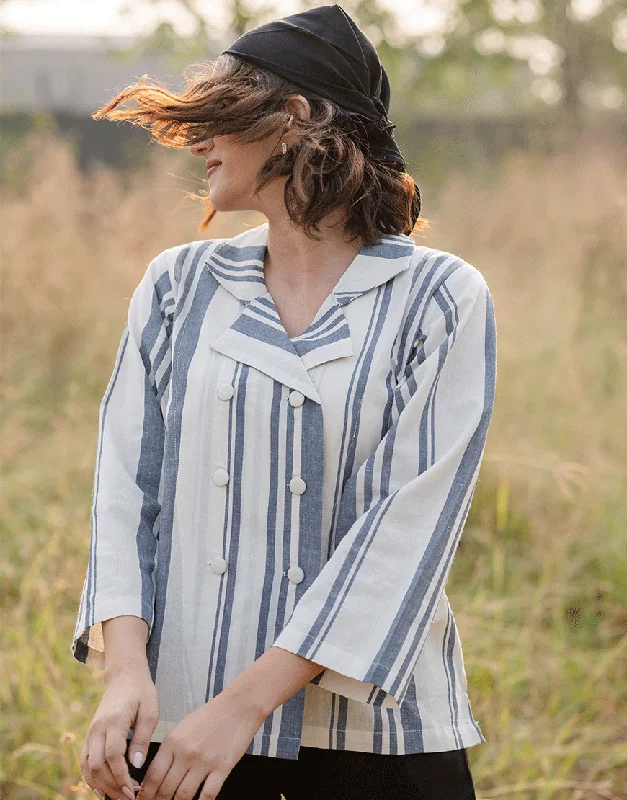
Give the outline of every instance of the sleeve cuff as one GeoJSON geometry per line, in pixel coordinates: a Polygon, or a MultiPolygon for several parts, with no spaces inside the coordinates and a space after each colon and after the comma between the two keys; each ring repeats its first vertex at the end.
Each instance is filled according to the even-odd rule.
{"type": "Polygon", "coordinates": [[[76,628],[71,648],[71,652],[76,660],[94,669],[104,670],[105,664],[105,648],[102,630],[102,622],[115,617],[129,615],[144,619],[149,628],[149,637],[152,630],[153,616],[142,610],[141,600],[134,597],[119,597],[108,601],[98,602],[98,611],[93,618],[91,625],[86,625],[84,620],[80,620],[76,628]]]}
{"type": "MultiPolygon", "coordinates": [[[[405,687],[401,687],[393,694],[370,682],[363,680],[362,676],[368,672],[372,665],[354,655],[332,645],[323,642],[312,661],[326,668],[312,682],[321,688],[359,702],[387,708],[398,708],[403,697],[405,687]]],[[[294,630],[289,624],[275,640],[274,645],[288,651],[306,658],[304,644],[307,636],[294,630]]]]}

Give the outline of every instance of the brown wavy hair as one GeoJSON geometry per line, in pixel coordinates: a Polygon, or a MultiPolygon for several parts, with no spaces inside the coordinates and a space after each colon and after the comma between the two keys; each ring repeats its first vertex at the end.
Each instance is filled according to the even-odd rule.
{"type": "MultiPolygon", "coordinates": [[[[371,157],[359,136],[342,128],[336,116],[337,106],[329,100],[303,90],[280,77],[230,54],[222,53],[217,60],[188,65],[182,73],[187,85],[180,93],[172,92],[158,82],[147,83],[145,75],[122,91],[92,115],[93,119],[123,120],[148,129],[158,142],[168,147],[187,148],[215,135],[234,135],[239,143],[258,141],[286,128],[288,99],[297,93],[306,96],[311,108],[310,119],[302,119],[294,114],[291,129],[300,134],[297,144],[288,148],[287,153],[270,156],[258,171],[254,190],[255,194],[277,177],[287,176],[284,198],[289,217],[312,239],[321,220],[334,209],[344,208],[346,213],[345,229],[371,247],[385,234],[410,234],[428,227],[430,222],[420,217],[421,197],[416,182],[394,162],[383,162],[371,157]],[[139,104],[129,108],[119,107],[132,99],[139,104]]],[[[204,231],[216,213],[207,194],[190,194],[205,205],[207,213],[198,229],[204,231]]]]}

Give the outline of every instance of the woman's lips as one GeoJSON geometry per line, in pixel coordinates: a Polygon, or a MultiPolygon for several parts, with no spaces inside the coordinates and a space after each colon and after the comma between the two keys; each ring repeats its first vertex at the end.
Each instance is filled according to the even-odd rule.
{"type": "Polygon", "coordinates": [[[212,166],[207,169],[207,176],[210,177],[221,165],[221,163],[212,166]]]}

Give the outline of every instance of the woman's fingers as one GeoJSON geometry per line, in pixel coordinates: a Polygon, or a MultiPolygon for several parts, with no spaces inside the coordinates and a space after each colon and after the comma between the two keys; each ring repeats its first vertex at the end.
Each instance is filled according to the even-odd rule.
{"type": "Polygon", "coordinates": [[[128,766],[125,756],[127,743],[126,734],[122,729],[111,725],[106,729],[104,748],[104,755],[112,775],[116,783],[116,790],[123,793],[130,800],[135,800],[135,794],[133,788],[135,784],[129,773],[128,766]]]}
{"type": "Polygon", "coordinates": [[[97,788],[95,780],[87,763],[86,758],[84,764],[81,759],[81,772],[84,779],[88,786],[103,800],[104,795],[99,788],[97,788]]]}
{"type": "Polygon", "coordinates": [[[105,738],[104,734],[92,734],[89,743],[89,751],[87,755],[87,770],[90,776],[90,780],[89,784],[93,789],[97,789],[104,794],[105,793],[115,800],[120,800],[126,797],[120,790],[120,786],[113,775],[111,771],[105,755],[105,738]]]}
{"type": "Polygon", "coordinates": [[[97,787],[96,780],[89,766],[89,751],[90,743],[89,732],[88,730],[81,753],[80,761],[81,767],[81,773],[88,786],[103,800],[104,800],[104,793],[97,787]]]}
{"type": "Polygon", "coordinates": [[[197,768],[194,768],[189,770],[180,784],[177,792],[173,799],[174,800],[192,800],[205,778],[205,774],[197,768]]]}
{"type": "Polygon", "coordinates": [[[128,757],[130,762],[134,767],[139,768],[143,765],[147,755],[150,742],[159,717],[158,702],[155,693],[155,697],[141,701],[138,708],[136,720],[134,726],[133,736],[128,747],[128,757]]]}
{"type": "MultiPolygon", "coordinates": [[[[206,779],[204,786],[199,797],[199,800],[215,800],[227,776],[227,774],[217,771],[212,771],[206,779]]],[[[189,799],[192,800],[193,796],[192,794],[189,799]]],[[[186,796],[183,800],[188,800],[186,796]]]]}
{"type": "Polygon", "coordinates": [[[89,739],[87,734],[84,742],[80,757],[81,773],[85,780],[92,789],[96,788],[92,784],[93,779],[88,765],[89,745],[89,739]]]}
{"type": "MultiPolygon", "coordinates": [[[[173,800],[176,794],[178,798],[177,791],[189,770],[179,761],[175,761],[171,766],[164,779],[155,794],[154,800],[173,800]]],[[[191,794],[189,800],[192,800],[194,794],[191,794]]]]}
{"type": "MultiPolygon", "coordinates": [[[[174,753],[168,748],[162,745],[154,758],[151,762],[147,772],[142,781],[142,788],[136,800],[161,800],[166,795],[158,794],[161,785],[173,764],[174,758],[174,753]]],[[[186,768],[183,768],[179,774],[179,783],[185,773],[186,768]]],[[[171,800],[172,795],[166,799],[171,800]]]]}

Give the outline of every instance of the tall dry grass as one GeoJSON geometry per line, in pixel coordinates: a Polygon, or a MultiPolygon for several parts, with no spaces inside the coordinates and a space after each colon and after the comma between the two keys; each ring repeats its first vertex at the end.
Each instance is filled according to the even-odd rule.
{"type": "MultiPolygon", "coordinates": [[[[499,339],[497,401],[480,480],[447,590],[461,632],[473,710],[488,742],[469,751],[478,797],[529,800],[590,800],[627,797],[625,658],[627,562],[624,531],[627,524],[625,408],[627,333],[624,323],[627,307],[626,166],[618,148],[580,146],[541,162],[531,154],[514,154],[493,175],[451,174],[438,189],[421,186],[432,228],[419,242],[460,254],[484,273],[495,299],[499,339]]],[[[111,371],[129,297],[150,259],[165,247],[199,238],[200,210],[182,198],[182,189],[200,189],[202,181],[188,154],[156,149],[148,171],[122,176],[102,167],[89,176],[80,173],[70,144],[35,134],[5,160],[2,188],[2,532],[0,558],[2,637],[0,696],[0,797],[16,800],[92,795],[80,778],[79,757],[85,731],[102,693],[102,675],[74,662],[69,650],[86,561],[98,405],[111,371]]],[[[231,235],[260,217],[219,215],[207,235],[231,235]]]]}

